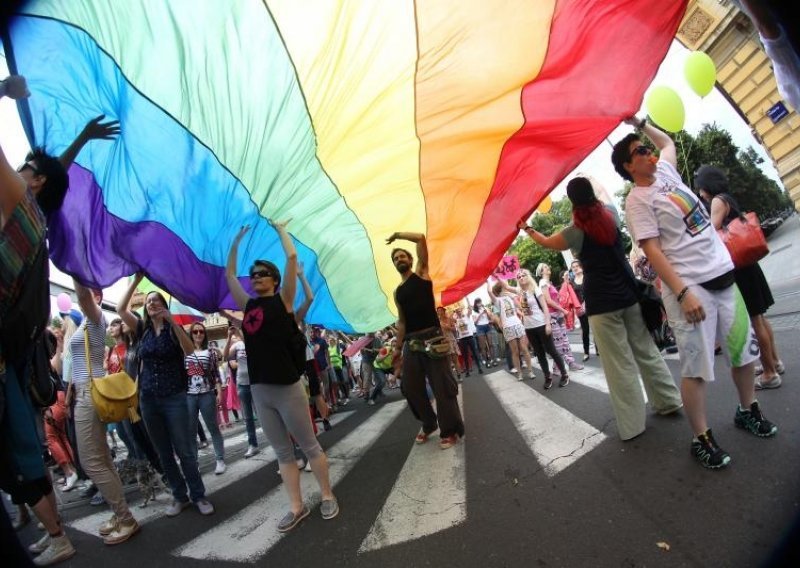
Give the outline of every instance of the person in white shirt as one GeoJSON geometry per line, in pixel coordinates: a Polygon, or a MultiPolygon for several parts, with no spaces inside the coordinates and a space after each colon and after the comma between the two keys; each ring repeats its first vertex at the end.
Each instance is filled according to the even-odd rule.
{"type": "Polygon", "coordinates": [[[476,337],[476,327],[471,316],[468,303],[466,307],[458,306],[455,311],[454,319],[458,340],[459,348],[461,352],[466,376],[470,375],[471,369],[470,354],[477,367],[479,374],[483,374],[483,369],[478,351],[478,347],[476,337]]]}
{"type": "Polygon", "coordinates": [[[708,213],[698,199],[682,181],[677,169],[677,155],[674,142],[667,134],[642,120],[632,117],[624,122],[640,129],[661,153],[658,159],[636,133],[630,133],[614,146],[612,161],[616,171],[625,179],[635,183],[626,200],[626,220],[633,239],[640,247],[663,282],[663,301],[677,341],[681,365],[681,394],[693,435],[692,454],[707,468],[723,468],[730,462],[730,456],[718,446],[708,425],[705,410],[706,383],[714,380],[714,359],[715,341],[719,341],[730,366],[739,401],[734,418],[735,425],[759,437],[776,435],[777,427],[765,418],[755,397],[754,363],[759,355],[758,343],[752,331],[745,304],[734,282],[732,261],[728,252],[711,224],[708,213]]]}
{"type": "Polygon", "coordinates": [[[518,381],[523,381],[521,361],[526,363],[530,379],[534,379],[530,355],[526,343],[525,329],[522,322],[522,315],[518,308],[513,291],[509,288],[507,282],[500,280],[492,286],[486,285],[489,295],[498,310],[504,339],[511,350],[512,364],[512,373],[516,374],[518,381]]]}

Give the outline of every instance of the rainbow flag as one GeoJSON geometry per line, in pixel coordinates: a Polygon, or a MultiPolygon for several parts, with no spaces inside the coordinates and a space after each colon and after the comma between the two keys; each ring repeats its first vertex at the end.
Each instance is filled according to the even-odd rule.
{"type": "Polygon", "coordinates": [[[140,269],[183,303],[205,312],[234,307],[223,274],[229,247],[242,224],[253,227],[241,245],[237,272],[248,289],[247,270],[255,259],[268,259],[283,267],[284,255],[269,220],[292,219],[289,228],[316,296],[306,320],[348,332],[377,330],[396,319],[392,292],[400,281],[384,239],[397,230],[426,233],[437,300],[450,304],[480,286],[492,272],[517,233],[516,221],[532,212],[551,190],[626,117],[634,113],[668,48],[686,8],[686,0],[656,3],[627,0],[340,0],[125,0],[43,0],[27,3],[5,33],[4,48],[11,70],[26,76],[33,95],[19,106],[29,141],[59,155],[90,119],[101,114],[120,120],[122,133],[116,141],[93,141],[82,150],[70,172],[71,188],[62,211],[50,220],[51,257],[59,268],[94,286],[105,286],[140,269]]]}

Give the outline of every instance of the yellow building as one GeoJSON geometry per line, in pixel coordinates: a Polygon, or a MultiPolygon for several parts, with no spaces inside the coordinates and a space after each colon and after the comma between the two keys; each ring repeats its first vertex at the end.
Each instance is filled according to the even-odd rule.
{"type": "Polygon", "coordinates": [[[758,33],[747,15],[743,13],[730,0],[690,0],[685,17],[677,34],[677,39],[689,49],[703,51],[713,59],[717,68],[717,86],[739,112],[743,119],[749,124],[756,139],[760,141],[770,157],[796,207],[800,206],[800,116],[785,103],[786,115],[780,107],[781,99],[770,62],[760,42],[758,33]]]}

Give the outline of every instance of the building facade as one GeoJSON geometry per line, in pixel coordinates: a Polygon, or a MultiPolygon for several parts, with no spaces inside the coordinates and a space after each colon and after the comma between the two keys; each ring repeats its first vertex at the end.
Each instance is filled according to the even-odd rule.
{"type": "Polygon", "coordinates": [[[691,0],[676,37],[686,48],[706,52],[715,63],[717,70],[717,87],[728,99],[751,128],[754,136],[764,146],[797,210],[800,203],[800,115],[780,98],[771,63],[764,50],[757,31],[748,17],[731,0],[691,0]]]}

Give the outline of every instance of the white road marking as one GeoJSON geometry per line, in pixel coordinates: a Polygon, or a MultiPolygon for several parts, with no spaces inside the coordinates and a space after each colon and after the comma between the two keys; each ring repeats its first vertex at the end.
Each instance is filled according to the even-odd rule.
{"type": "MultiPolygon", "coordinates": [[[[432,438],[425,444],[414,444],[402,469],[389,495],[370,530],[359,549],[359,553],[375,550],[388,546],[417,539],[456,526],[467,519],[465,443],[461,441],[453,448],[444,451],[439,448],[437,438],[432,438]]],[[[463,412],[463,402],[459,394],[459,404],[463,412]]]]}
{"type": "Polygon", "coordinates": [[[506,372],[488,374],[486,382],[548,476],[553,477],[576,461],[607,438],[604,434],[592,426],[551,401],[523,382],[517,381],[515,377],[506,372]]]}
{"type": "MultiPolygon", "coordinates": [[[[261,452],[248,459],[243,458],[228,464],[226,472],[221,475],[216,475],[211,471],[202,476],[206,491],[206,496],[210,496],[214,493],[237,482],[258,470],[277,460],[273,447],[261,447],[261,452]]],[[[159,494],[156,501],[151,501],[146,508],[137,507],[130,503],[132,513],[140,525],[151,522],[164,516],[172,498],[167,487],[167,491],[159,494]]],[[[81,518],[66,524],[72,528],[98,537],[97,528],[111,516],[104,506],[102,511],[81,518]]],[[[329,420],[334,426],[353,415],[355,411],[335,413],[329,420]]],[[[246,433],[243,439],[246,443],[246,433]]],[[[231,439],[240,437],[236,436],[231,439]]]]}
{"type": "MultiPolygon", "coordinates": [[[[280,485],[231,518],[173,551],[172,555],[207,560],[222,560],[244,562],[253,561],[267,552],[280,540],[284,533],[277,532],[277,524],[288,510],[288,501],[284,488],[280,485]]],[[[330,481],[333,486],[340,482],[404,409],[406,405],[405,400],[386,404],[376,413],[328,450],[330,469],[330,481]]],[[[307,506],[314,507],[320,500],[317,483],[313,476],[301,476],[301,487],[307,506]]]]}

